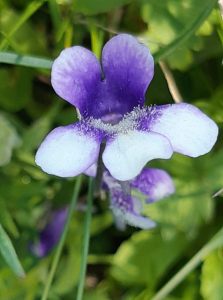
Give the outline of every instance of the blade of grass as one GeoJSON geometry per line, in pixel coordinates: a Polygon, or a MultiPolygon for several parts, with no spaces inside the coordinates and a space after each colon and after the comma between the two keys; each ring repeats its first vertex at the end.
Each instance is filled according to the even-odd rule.
{"type": "Polygon", "coordinates": [[[200,264],[205,257],[206,256],[213,251],[218,248],[223,246],[223,229],[222,229],[198,252],[177,274],[169,281],[168,281],[166,285],[165,284],[161,290],[150,300],[161,300],[165,298],[171,291],[177,287],[179,283],[181,283],[186,276],[200,264]]]}
{"type": "Polygon", "coordinates": [[[17,52],[18,54],[22,55],[22,51],[20,47],[10,36],[3,32],[1,32],[1,33],[5,39],[6,40],[7,40],[9,45],[11,46],[13,50],[17,52]]]}
{"type": "Polygon", "coordinates": [[[90,18],[89,21],[89,27],[90,31],[91,39],[92,50],[93,52],[97,57],[100,61],[102,49],[103,45],[104,31],[98,28],[95,24],[95,19],[90,18]]]}
{"type": "Polygon", "coordinates": [[[7,52],[0,52],[0,62],[4,63],[13,64],[17,65],[30,67],[47,69],[51,69],[53,61],[53,60],[45,58],[42,58],[34,56],[22,56],[18,54],[7,52]]]}
{"type": "MultiPolygon", "coordinates": [[[[31,16],[43,5],[46,0],[37,0],[30,3],[22,14],[18,22],[16,23],[8,34],[8,37],[11,38],[16,32],[31,16]]],[[[0,46],[0,50],[6,50],[7,46],[8,46],[8,40],[6,39],[4,39],[0,46]]]]}
{"type": "Polygon", "coordinates": [[[14,273],[21,278],[23,278],[23,280],[26,276],[24,271],[18,259],[17,255],[9,237],[8,236],[1,225],[0,226],[0,251],[2,255],[14,273]]]}
{"type": "Polygon", "coordinates": [[[73,28],[72,24],[68,24],[68,26],[65,32],[64,44],[64,48],[67,48],[72,46],[73,32],[73,28]]]}
{"type": "Polygon", "coordinates": [[[59,260],[67,234],[71,220],[73,211],[75,207],[78,197],[81,185],[82,177],[80,174],[77,178],[74,189],[73,195],[70,206],[66,222],[63,232],[62,236],[57,247],[53,260],[50,272],[48,276],[44,291],[41,300],[47,300],[49,291],[53,280],[54,276],[59,260]]]}
{"type": "Polygon", "coordinates": [[[191,37],[202,24],[209,15],[215,6],[217,2],[217,0],[211,0],[204,8],[201,13],[199,17],[195,20],[187,30],[182,33],[180,37],[176,39],[167,46],[159,51],[155,54],[154,55],[154,59],[156,63],[161,60],[163,60],[169,55],[173,52],[181,45],[186,42],[187,39],[191,37]]]}
{"type": "Polygon", "coordinates": [[[56,42],[59,42],[61,40],[67,29],[70,25],[70,17],[67,17],[62,23],[61,21],[61,25],[58,31],[57,31],[55,39],[56,39],[56,42]]]}
{"type": "Polygon", "coordinates": [[[49,0],[48,3],[50,11],[52,21],[55,31],[56,35],[59,30],[61,26],[61,15],[59,7],[56,1],[54,0],[49,0]]]}
{"type": "Polygon", "coordinates": [[[84,239],[83,250],[81,265],[80,275],[79,280],[77,292],[77,300],[82,300],[83,293],[84,289],[84,285],[86,269],[87,265],[87,259],[89,246],[90,234],[90,227],[91,217],[93,198],[93,178],[90,177],[89,179],[88,194],[88,203],[86,215],[85,220],[84,239]]]}

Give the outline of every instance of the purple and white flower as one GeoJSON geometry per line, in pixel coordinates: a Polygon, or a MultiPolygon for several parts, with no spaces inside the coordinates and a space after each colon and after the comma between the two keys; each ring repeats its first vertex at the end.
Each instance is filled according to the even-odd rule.
{"type": "Polygon", "coordinates": [[[145,93],[153,77],[154,69],[153,59],[147,47],[141,44],[132,36],[125,34],[120,34],[109,41],[104,47],[102,54],[102,67],[94,54],[85,48],[78,46],[65,49],[55,61],[52,68],[52,84],[57,94],[65,100],[78,108],[82,117],[80,122],[63,127],[59,127],[50,132],[41,145],[36,154],[36,163],[47,173],[63,177],[72,177],[84,172],[96,162],[98,158],[101,142],[106,139],[106,146],[102,156],[104,165],[115,179],[122,181],[130,180],[139,174],[148,161],[158,158],[168,159],[176,152],[193,157],[202,155],[210,151],[216,141],[218,133],[217,125],[208,117],[193,105],[184,103],[169,105],[145,107],[145,93]]]}
{"type": "MultiPolygon", "coordinates": [[[[124,195],[124,193],[120,182],[110,175],[109,171],[105,169],[103,173],[103,180],[102,189],[109,191],[110,208],[113,214],[115,223],[117,228],[124,231],[126,224],[143,229],[149,229],[155,227],[156,223],[152,220],[142,215],[143,202],[138,196],[132,195],[124,195]]],[[[145,196],[145,203],[148,204],[158,201],[164,198],[169,196],[175,192],[175,187],[173,181],[171,177],[166,171],[158,169],[143,169],[138,176],[129,181],[129,183],[131,190],[134,189],[140,193],[145,196]]],[[[84,173],[89,176],[95,177],[97,169],[97,164],[94,164],[84,173]]]]}
{"type": "MultiPolygon", "coordinates": [[[[142,215],[142,208],[143,204],[141,199],[137,196],[125,196],[118,181],[111,176],[107,169],[103,171],[103,189],[109,191],[109,196],[110,206],[116,227],[120,230],[125,230],[127,224],[136,227],[143,229],[149,229],[155,227],[156,223],[152,220],[142,215]]],[[[158,201],[174,193],[175,189],[172,179],[168,173],[162,170],[156,169],[144,169],[138,176],[130,181],[130,187],[136,190],[146,197],[145,203],[148,204],[158,201]]],[[[29,243],[29,248],[36,256],[41,258],[46,256],[56,245],[61,237],[65,224],[68,212],[68,208],[67,206],[52,213],[52,215],[47,225],[39,234],[39,240],[36,244],[32,242],[29,243]]],[[[97,164],[95,164],[85,172],[85,174],[92,177],[96,177],[97,164]]],[[[78,203],[76,209],[83,210],[83,208],[80,203],[78,203]]]]}
{"type": "Polygon", "coordinates": [[[68,213],[68,206],[65,207],[60,209],[52,213],[51,217],[46,228],[41,231],[39,235],[39,240],[37,244],[36,244],[32,242],[29,243],[29,247],[30,251],[34,253],[37,257],[45,257],[54,247],[59,241],[62,235],[63,231],[66,221],[68,213]]]}

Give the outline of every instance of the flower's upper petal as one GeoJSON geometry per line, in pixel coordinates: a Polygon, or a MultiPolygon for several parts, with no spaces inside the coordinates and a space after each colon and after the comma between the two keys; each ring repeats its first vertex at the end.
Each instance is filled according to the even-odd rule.
{"type": "Polygon", "coordinates": [[[101,80],[101,67],[99,62],[95,55],[90,51],[82,47],[78,46],[73,46],[75,47],[68,48],[62,51],[57,59],[53,62],[51,77],[52,85],[57,94],[64,99],[69,102],[73,105],[79,108],[81,114],[84,114],[86,107],[86,103],[88,99],[92,98],[101,80]]]}
{"type": "Polygon", "coordinates": [[[168,105],[160,106],[156,107],[156,112],[150,125],[148,126],[151,131],[159,133],[167,137],[170,141],[175,152],[179,152],[179,153],[193,157],[196,157],[204,154],[210,151],[216,141],[218,133],[218,128],[214,121],[212,120],[198,109],[198,108],[192,105],[184,103],[179,104],[168,105]]]}
{"type": "Polygon", "coordinates": [[[149,203],[160,200],[174,193],[175,191],[175,187],[173,183],[173,181],[169,174],[163,170],[155,169],[143,169],[141,173],[135,178],[130,181],[130,185],[133,189],[134,188],[143,194],[147,196],[146,202],[149,203]]]}
{"type": "Polygon", "coordinates": [[[171,157],[173,152],[172,147],[168,139],[162,135],[151,132],[133,130],[127,133],[119,133],[114,137],[108,137],[105,149],[102,156],[104,164],[114,178],[122,181],[129,180],[137,176],[148,161],[156,158],[160,158],[167,159],[171,157]]]}
{"type": "Polygon", "coordinates": [[[102,63],[105,80],[111,92],[115,95],[114,99],[122,104],[126,108],[124,113],[129,112],[135,107],[144,105],[145,99],[145,93],[153,77],[154,71],[154,62],[149,50],[147,47],[141,44],[133,37],[127,34],[120,34],[110,40],[104,47],[102,54],[102,63]]]}
{"type": "Polygon", "coordinates": [[[97,160],[100,148],[100,144],[104,136],[103,132],[96,130],[80,122],[64,127],[59,127],[50,132],[45,139],[38,150],[36,156],[36,164],[42,168],[44,172],[62,177],[73,177],[82,173],[86,170],[97,160]]]}
{"type": "Polygon", "coordinates": [[[45,256],[52,250],[59,240],[62,234],[63,230],[66,220],[68,212],[68,207],[65,207],[53,213],[49,224],[40,234],[39,238],[39,242],[36,246],[32,241],[29,245],[30,250],[37,256],[39,257],[43,257],[45,256]]]}
{"type": "Polygon", "coordinates": [[[148,218],[141,215],[142,207],[141,200],[136,197],[129,196],[127,197],[124,196],[119,184],[115,184],[118,186],[113,186],[110,190],[110,197],[111,207],[116,223],[120,229],[124,230],[125,228],[124,224],[128,224],[132,226],[138,227],[144,229],[148,229],[152,228],[156,226],[156,223],[148,218]]]}

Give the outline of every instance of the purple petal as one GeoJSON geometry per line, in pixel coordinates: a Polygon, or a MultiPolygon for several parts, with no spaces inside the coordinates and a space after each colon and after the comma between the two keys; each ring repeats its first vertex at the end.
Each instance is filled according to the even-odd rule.
{"type": "Polygon", "coordinates": [[[108,42],[105,46],[102,55],[102,62],[104,70],[105,79],[101,82],[101,68],[97,59],[93,53],[82,47],[77,46],[63,50],[59,56],[54,62],[52,69],[52,84],[57,94],[67,101],[79,108],[83,117],[92,116],[95,118],[102,118],[104,122],[115,124],[122,119],[123,115],[133,110],[138,105],[143,106],[145,102],[145,93],[149,84],[152,80],[154,69],[154,64],[153,59],[147,47],[138,43],[138,41],[130,35],[123,34],[115,37],[108,42]]]}
{"type": "Polygon", "coordinates": [[[61,209],[53,213],[49,224],[40,234],[39,238],[39,242],[36,246],[34,243],[30,243],[29,246],[30,250],[38,257],[43,257],[47,255],[54,247],[58,242],[59,241],[63,231],[67,216],[68,212],[68,207],[61,209]]]}
{"type": "Polygon", "coordinates": [[[50,132],[41,145],[36,154],[36,164],[40,166],[46,173],[62,177],[73,177],[82,173],[86,170],[97,160],[100,148],[100,144],[104,136],[102,132],[93,128],[88,127],[87,124],[79,122],[65,127],[59,127],[50,132]]]}
{"type": "Polygon", "coordinates": [[[110,40],[105,46],[102,53],[102,64],[107,85],[114,95],[114,99],[119,102],[124,106],[127,106],[125,112],[129,112],[138,105],[143,106],[145,102],[145,93],[153,77],[154,71],[154,62],[149,50],[147,47],[139,43],[135,38],[130,35],[124,34],[120,34],[110,40]]]}
{"type": "Polygon", "coordinates": [[[120,229],[124,230],[125,228],[124,224],[123,223],[127,224],[144,229],[148,229],[152,228],[156,226],[156,223],[148,218],[141,215],[142,207],[141,201],[137,198],[132,196],[126,197],[124,196],[119,184],[117,183],[115,187],[115,184],[111,190],[110,188],[110,194],[111,208],[113,213],[115,217],[116,223],[119,227],[120,229]]]}
{"type": "Polygon", "coordinates": [[[105,149],[103,153],[103,161],[106,167],[114,178],[122,181],[129,180],[137,176],[148,161],[156,158],[160,158],[167,159],[171,157],[173,152],[172,147],[168,139],[162,135],[151,132],[133,130],[127,133],[120,133],[114,137],[108,137],[105,149]]]}
{"type": "Polygon", "coordinates": [[[174,151],[188,156],[195,157],[202,155],[210,151],[215,143],[217,138],[218,132],[218,128],[216,124],[207,116],[203,113],[196,107],[192,105],[184,103],[169,105],[160,106],[156,107],[156,113],[154,116],[153,121],[149,125],[149,129],[154,132],[156,132],[165,136],[169,139],[172,145],[174,151]]]}
{"type": "Polygon", "coordinates": [[[134,188],[143,194],[145,194],[148,198],[146,199],[146,203],[149,203],[160,200],[164,198],[169,196],[175,192],[175,187],[173,183],[172,179],[168,173],[162,170],[156,169],[144,169],[137,177],[130,181],[130,185],[133,189],[134,188]]]}
{"type": "Polygon", "coordinates": [[[87,100],[93,97],[101,80],[101,67],[99,62],[95,55],[90,51],[84,48],[79,46],[68,48],[62,51],[57,59],[53,62],[51,77],[52,85],[57,94],[64,99],[69,102],[73,105],[79,108],[82,115],[86,109],[86,104],[87,100]]]}

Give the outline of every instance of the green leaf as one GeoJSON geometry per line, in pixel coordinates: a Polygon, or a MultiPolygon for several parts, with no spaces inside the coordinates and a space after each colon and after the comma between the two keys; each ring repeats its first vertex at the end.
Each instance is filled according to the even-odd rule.
{"type": "Polygon", "coordinates": [[[159,202],[149,205],[145,206],[145,214],[157,222],[162,226],[162,230],[168,234],[170,230],[178,230],[183,231],[189,235],[192,236],[196,235],[197,231],[202,223],[208,222],[211,218],[213,214],[214,204],[210,194],[200,191],[196,188],[199,183],[187,183],[186,185],[184,180],[181,184],[176,186],[177,192],[173,196],[159,202]],[[192,193],[190,195],[186,190],[187,189],[192,193]],[[185,193],[183,190],[185,189],[185,193]]]}
{"type": "Polygon", "coordinates": [[[19,67],[13,68],[0,68],[0,83],[1,81],[0,90],[0,103],[1,107],[9,111],[14,111],[12,112],[18,111],[25,107],[30,99],[32,94],[32,75],[31,70],[27,70],[27,68],[19,67]]]}
{"type": "Polygon", "coordinates": [[[142,7],[142,15],[143,19],[148,25],[148,31],[144,34],[151,40],[156,42],[156,44],[148,44],[149,47],[154,54],[154,58],[156,62],[167,58],[171,66],[175,68],[184,69],[192,62],[191,58],[192,54],[191,50],[199,51],[202,46],[201,36],[195,36],[195,33],[204,22],[209,15],[216,4],[216,0],[204,0],[200,6],[200,0],[188,0],[184,1],[168,0],[162,0],[160,1],[152,0],[148,2],[147,0],[141,0],[144,4],[142,7]],[[158,46],[160,43],[162,47],[158,46]],[[184,61],[186,56],[186,62],[184,61]]]}
{"type": "Polygon", "coordinates": [[[3,198],[0,197],[0,218],[1,222],[6,229],[16,238],[18,238],[19,237],[19,233],[17,228],[10,213],[7,208],[6,204],[3,198]]]}
{"type": "Polygon", "coordinates": [[[13,246],[8,236],[0,224],[0,251],[2,255],[14,273],[21,278],[25,278],[25,273],[19,261],[13,246]]]}
{"type": "Polygon", "coordinates": [[[90,291],[86,292],[83,296],[83,300],[99,300],[97,299],[104,300],[109,300],[112,298],[108,297],[106,289],[102,289],[98,288],[98,289],[93,290],[95,291],[90,291]]]}
{"type": "Polygon", "coordinates": [[[36,68],[51,69],[53,61],[53,60],[50,59],[33,56],[22,56],[18,54],[7,52],[0,52],[0,62],[17,65],[23,66],[36,68]]]}
{"type": "Polygon", "coordinates": [[[10,161],[13,149],[19,146],[20,142],[20,139],[14,128],[3,115],[0,114],[0,129],[1,127],[0,134],[0,166],[2,166],[8,164],[10,161]]]}
{"type": "MultiPolygon", "coordinates": [[[[173,176],[176,189],[175,194],[166,199],[149,205],[145,205],[144,210],[145,214],[159,223],[163,231],[176,230],[183,231],[190,236],[195,236],[200,226],[201,225],[210,221],[214,212],[214,202],[211,197],[217,189],[222,187],[219,183],[223,180],[219,176],[215,184],[216,176],[221,174],[221,163],[215,176],[213,173],[213,169],[217,162],[213,163],[214,158],[211,153],[195,159],[178,154],[174,154],[172,158],[168,161],[162,161],[162,163],[159,167],[166,170],[173,176]]],[[[218,156],[218,165],[221,160],[222,156],[218,156]]]]}
{"type": "Polygon", "coordinates": [[[60,271],[59,275],[52,287],[52,290],[57,294],[62,295],[67,293],[71,291],[77,284],[79,277],[81,261],[81,255],[82,246],[81,241],[82,240],[78,239],[70,245],[68,249],[67,259],[66,260],[63,267],[63,271],[62,272],[60,271]]]}
{"type": "Polygon", "coordinates": [[[99,0],[95,1],[89,0],[73,0],[72,3],[74,11],[77,12],[87,15],[92,15],[100,13],[109,11],[116,8],[130,3],[134,1],[132,0],[117,0],[109,1],[99,0]]]}
{"type": "Polygon", "coordinates": [[[206,257],[202,268],[201,279],[201,293],[204,300],[222,300],[223,290],[223,260],[222,253],[219,251],[215,251],[214,253],[210,254],[206,257]]]}
{"type": "Polygon", "coordinates": [[[111,269],[111,273],[115,278],[117,280],[129,285],[134,284],[149,284],[149,286],[153,286],[158,278],[177,260],[187,244],[187,242],[184,235],[179,234],[172,239],[165,241],[162,238],[160,234],[149,231],[141,231],[132,235],[130,239],[122,243],[118,250],[114,256],[113,265],[111,269]]]}
{"type": "Polygon", "coordinates": [[[34,150],[39,147],[41,143],[49,132],[51,127],[51,125],[54,119],[59,113],[60,110],[63,103],[61,102],[55,102],[55,104],[43,117],[39,119],[30,127],[28,129],[25,133],[23,137],[23,143],[20,149],[18,150],[28,152],[32,150],[34,150]]]}
{"type": "Polygon", "coordinates": [[[216,122],[221,125],[223,124],[223,86],[219,86],[217,90],[213,93],[211,97],[206,99],[199,99],[193,103],[197,106],[205,113],[210,117],[216,122]],[[218,109],[215,108],[217,107],[218,109]]]}
{"type": "Polygon", "coordinates": [[[95,235],[99,234],[108,228],[113,224],[113,219],[112,215],[110,211],[106,211],[105,213],[98,215],[92,217],[91,226],[91,235],[95,235]]]}

